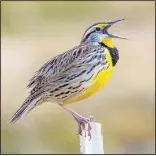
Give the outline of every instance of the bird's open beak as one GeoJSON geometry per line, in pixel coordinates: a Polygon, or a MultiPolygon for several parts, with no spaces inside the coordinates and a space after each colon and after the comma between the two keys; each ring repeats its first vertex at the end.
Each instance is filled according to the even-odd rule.
{"type": "MultiPolygon", "coordinates": [[[[112,22],[108,22],[109,25],[105,28],[108,30],[108,28],[109,28],[116,23],[122,21],[126,19],[119,19],[121,20],[117,20],[112,22]]],[[[111,38],[114,38],[127,39],[127,38],[121,36],[110,34],[108,32],[108,36],[111,38]]]]}

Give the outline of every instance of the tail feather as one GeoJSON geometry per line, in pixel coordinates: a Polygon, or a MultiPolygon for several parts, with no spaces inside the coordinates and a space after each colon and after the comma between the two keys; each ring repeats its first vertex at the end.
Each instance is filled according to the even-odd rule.
{"type": "Polygon", "coordinates": [[[13,123],[18,122],[16,121],[20,120],[34,108],[41,99],[41,97],[38,97],[30,101],[30,100],[29,96],[24,103],[17,111],[12,117],[10,121],[8,121],[13,123]]]}

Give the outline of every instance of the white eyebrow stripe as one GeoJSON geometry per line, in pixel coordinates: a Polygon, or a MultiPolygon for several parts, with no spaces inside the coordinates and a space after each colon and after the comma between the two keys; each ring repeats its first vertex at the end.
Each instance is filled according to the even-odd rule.
{"type": "Polygon", "coordinates": [[[86,38],[87,35],[94,31],[94,30],[96,26],[91,26],[93,27],[88,28],[85,32],[82,38],[82,39],[86,38]]]}

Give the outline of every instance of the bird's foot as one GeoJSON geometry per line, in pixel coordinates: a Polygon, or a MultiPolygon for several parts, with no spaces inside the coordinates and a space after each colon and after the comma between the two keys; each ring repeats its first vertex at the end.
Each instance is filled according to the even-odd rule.
{"type": "Polygon", "coordinates": [[[90,133],[91,129],[91,124],[90,124],[93,120],[93,116],[86,117],[80,116],[76,116],[78,117],[74,117],[75,119],[78,123],[78,134],[82,136],[84,130],[85,138],[87,135],[88,132],[88,136],[90,137],[91,140],[91,131],[90,133]]]}
{"type": "Polygon", "coordinates": [[[66,107],[62,104],[59,105],[65,110],[71,115],[72,115],[77,122],[78,124],[78,134],[82,136],[82,133],[84,130],[85,134],[85,138],[87,135],[87,133],[90,138],[91,140],[91,131],[90,133],[91,129],[91,125],[90,124],[93,120],[94,119],[93,116],[85,117],[82,116],[76,112],[71,109],[66,107]]]}

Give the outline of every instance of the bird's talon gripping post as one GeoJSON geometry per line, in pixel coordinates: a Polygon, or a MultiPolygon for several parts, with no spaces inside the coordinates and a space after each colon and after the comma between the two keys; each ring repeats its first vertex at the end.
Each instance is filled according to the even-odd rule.
{"type": "Polygon", "coordinates": [[[88,135],[90,137],[89,140],[90,142],[91,138],[91,134],[89,130],[88,135]]]}
{"type": "Polygon", "coordinates": [[[79,124],[81,125],[83,130],[85,130],[85,123],[83,122],[79,124]]]}
{"type": "Polygon", "coordinates": [[[82,129],[80,124],[78,124],[78,135],[81,135],[82,137],[82,129]]]}

